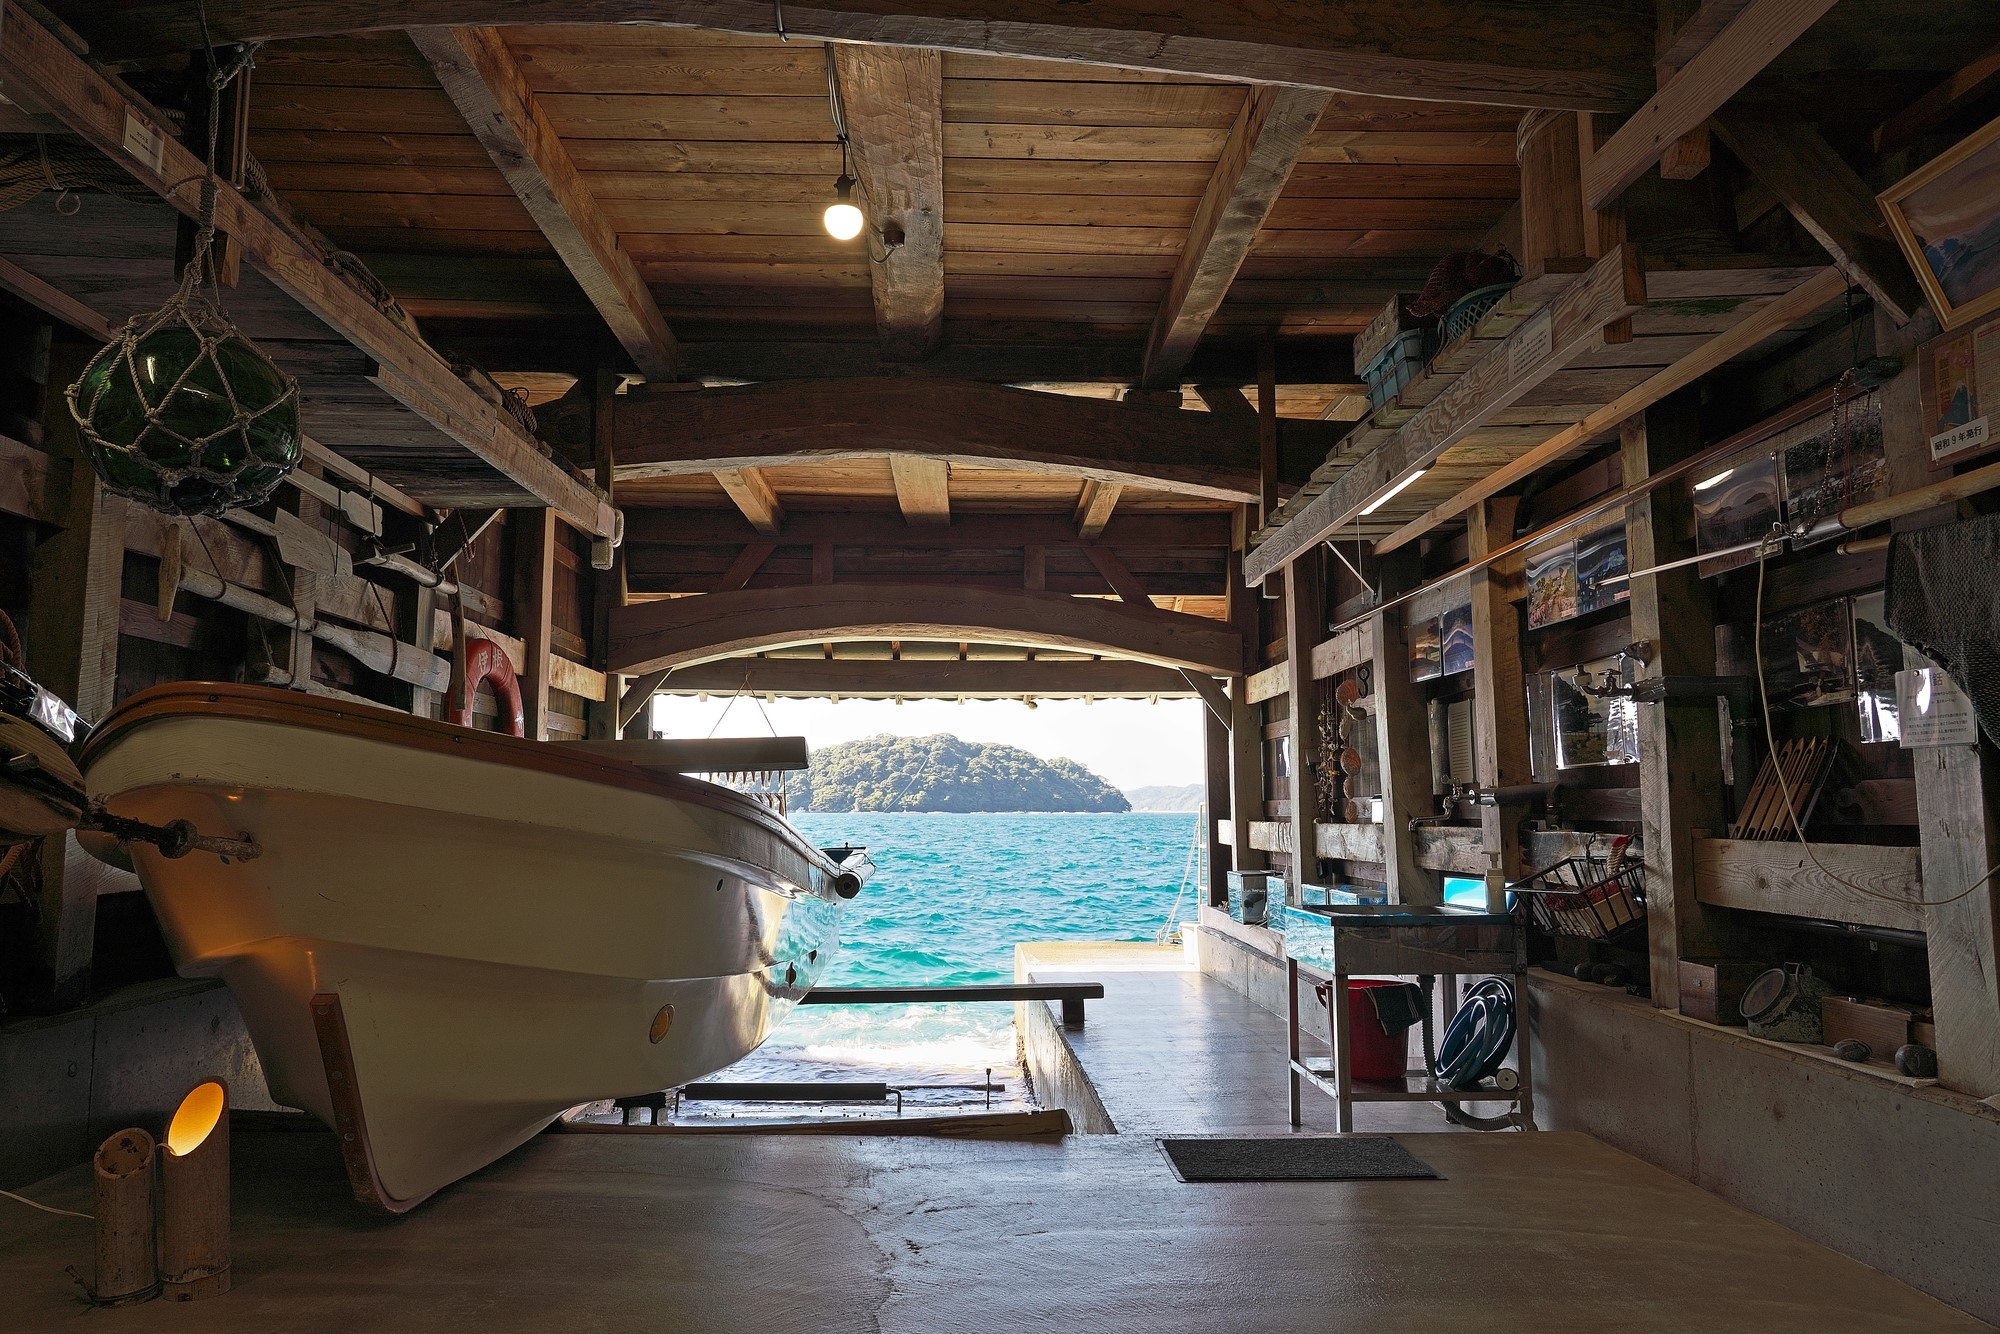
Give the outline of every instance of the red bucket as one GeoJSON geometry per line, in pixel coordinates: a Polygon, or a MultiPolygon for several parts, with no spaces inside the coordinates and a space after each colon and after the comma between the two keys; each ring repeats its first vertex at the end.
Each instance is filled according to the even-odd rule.
{"type": "Polygon", "coordinates": [[[1346,982],[1350,1043],[1349,1066],[1352,1078],[1375,1081],[1401,1081],[1407,1069],[1407,1029],[1392,1035],[1380,1024],[1374,1003],[1366,993],[1369,989],[1403,985],[1397,981],[1381,979],[1350,979],[1346,982]]]}

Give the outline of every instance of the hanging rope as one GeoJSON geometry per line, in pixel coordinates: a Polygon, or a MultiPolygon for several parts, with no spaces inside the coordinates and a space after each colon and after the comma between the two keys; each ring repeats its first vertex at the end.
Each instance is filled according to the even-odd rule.
{"type": "Polygon", "coordinates": [[[95,468],[110,490],[171,514],[215,514],[264,501],[296,463],[301,450],[297,384],[237,330],[223,310],[213,260],[218,182],[216,166],[223,91],[254,62],[254,47],[242,47],[229,67],[217,67],[212,48],[204,46],[210,66],[207,142],[193,259],[184,267],[177,292],[158,312],[134,317],[67,390],[66,398],[95,468]]]}

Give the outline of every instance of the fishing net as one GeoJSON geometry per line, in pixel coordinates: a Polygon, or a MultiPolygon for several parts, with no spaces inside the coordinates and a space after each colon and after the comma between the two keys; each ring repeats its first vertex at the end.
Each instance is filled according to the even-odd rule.
{"type": "Polygon", "coordinates": [[[1989,740],[2000,740],[2000,585],[1993,577],[2000,564],[2000,516],[1991,516],[1897,534],[1891,547],[1886,589],[1886,621],[1893,634],[1942,666],[1971,699],[1979,723],[1989,740]]]}
{"type": "Polygon", "coordinates": [[[90,462],[109,490],[170,514],[215,514],[264,501],[300,458],[297,384],[236,328],[223,309],[213,274],[216,131],[222,87],[250,62],[247,53],[236,66],[212,73],[208,166],[202,185],[197,241],[176,293],[159,311],[134,317],[114,341],[98,353],[66,394],[90,462]]]}

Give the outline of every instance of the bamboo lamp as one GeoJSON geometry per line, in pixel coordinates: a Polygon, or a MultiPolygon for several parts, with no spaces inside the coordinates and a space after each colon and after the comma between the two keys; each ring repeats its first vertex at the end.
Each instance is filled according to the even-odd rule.
{"type": "Polygon", "coordinates": [[[198,1084],[182,1101],[167,1130],[161,1162],[161,1219],[159,1261],[162,1295],[172,1300],[189,1301],[226,1293],[230,1286],[230,1146],[226,1086],[217,1079],[198,1084]]]}
{"type": "Polygon", "coordinates": [[[154,1245],[154,1167],[156,1143],[144,1129],[131,1128],[107,1137],[94,1156],[96,1251],[94,1305],[121,1306],[149,1300],[159,1292],[154,1245]]]}

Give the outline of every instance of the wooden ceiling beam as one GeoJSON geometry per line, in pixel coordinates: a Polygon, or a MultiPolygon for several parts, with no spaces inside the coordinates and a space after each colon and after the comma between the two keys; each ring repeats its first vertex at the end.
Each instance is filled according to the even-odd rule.
{"type": "MultiPolygon", "coordinates": [[[[285,294],[378,364],[376,383],[419,418],[454,441],[519,489],[522,503],[554,507],[575,527],[596,537],[611,537],[618,521],[607,499],[547,457],[509,417],[452,374],[431,349],[386,315],[354,283],[327,267],[305,241],[222,181],[214,193],[215,224],[242,248],[244,256],[285,294]]],[[[185,216],[199,216],[205,171],[169,126],[153,121],[150,109],[133,101],[18,4],[0,5],[0,79],[12,101],[53,116],[185,216]]]]}
{"type": "MultiPolygon", "coordinates": [[[[1075,525],[1068,515],[1025,513],[959,513],[949,529],[912,529],[898,516],[885,513],[801,513],[787,517],[774,540],[762,538],[741,516],[726,510],[695,511],[627,505],[626,542],[634,548],[741,547],[768,540],[797,548],[827,541],[851,548],[1021,549],[1027,547],[1061,547],[1078,541],[1075,525]]],[[[1122,550],[1138,548],[1228,548],[1231,540],[1231,515],[1224,511],[1126,513],[1115,514],[1098,541],[1122,550]]]]}
{"type": "MultiPolygon", "coordinates": [[[[1107,401],[975,383],[893,378],[778,382],[692,391],[619,395],[614,408],[620,482],[839,458],[916,456],[951,463],[1069,476],[1230,501],[1254,498],[1257,484],[1258,424],[1253,418],[1130,407],[1107,401]]],[[[1348,431],[1345,424],[1287,420],[1280,423],[1282,451],[1306,470],[1323,459],[1348,431]]]]}
{"type": "Polygon", "coordinates": [[[677,668],[783,647],[843,640],[876,639],[998,642],[1085,652],[1231,676],[1244,670],[1242,635],[1228,622],[1097,599],[1021,590],[943,585],[835,584],[748,589],[639,603],[611,609],[609,671],[635,676],[663,667],[677,668]]]}
{"type": "MultiPolygon", "coordinates": [[[[664,680],[664,693],[685,695],[703,693],[859,698],[933,697],[1002,698],[1185,698],[1195,693],[1179,670],[1128,661],[1083,661],[1069,660],[879,661],[770,658],[730,658],[678,669],[664,680]]],[[[1197,681],[1210,679],[1197,673],[1197,681]]]]}
{"type": "Polygon", "coordinates": [[[539,108],[523,73],[498,30],[490,27],[415,27],[408,32],[473,133],[641,373],[649,379],[672,380],[679,374],[676,342],[651,293],[558,137],[539,108]]]}
{"type": "Polygon", "coordinates": [[[1207,184],[1166,295],[1157,312],[1148,341],[1140,382],[1144,389],[1174,388],[1278,199],[1329,99],[1324,91],[1275,86],[1251,87],[1207,184]]]}
{"type": "Polygon", "coordinates": [[[1874,193],[1810,124],[1762,115],[1724,112],[1713,120],[1717,132],[1750,172],[1777,196],[1803,229],[1815,238],[1842,269],[1900,325],[1908,323],[1924,298],[1875,201],[1874,193]]]}
{"type": "MultiPolygon", "coordinates": [[[[1583,200],[1589,209],[1604,210],[1653,166],[1683,137],[1704,125],[1723,105],[1832,8],[1836,0],[1751,0],[1681,65],[1677,73],[1608,140],[1587,156],[1583,172],[1583,200]]],[[[1709,0],[1709,4],[1727,4],[1731,0],[1709,0]]]]}
{"type": "Polygon", "coordinates": [[[942,527],[950,524],[949,465],[941,460],[915,456],[897,456],[889,460],[899,507],[906,523],[914,527],[942,527]]]}
{"type": "Polygon", "coordinates": [[[860,243],[870,251],[870,275],[882,358],[892,361],[917,361],[931,354],[942,343],[945,287],[944,246],[944,156],[942,59],[933,49],[842,44],[832,48],[855,171],[862,190],[866,220],[860,243]]]}
{"type": "Polygon", "coordinates": [[[1093,541],[1084,544],[1081,551],[1121,600],[1129,604],[1150,608],[1154,606],[1150,595],[1138,578],[1113,550],[1093,541]]]}
{"type": "Polygon", "coordinates": [[[766,538],[778,536],[784,522],[785,512],[781,503],[760,469],[755,466],[716,470],[715,479],[758,533],[766,538]]]}
{"type": "MultiPolygon", "coordinates": [[[[1651,32],[1602,0],[1542,0],[1530,9],[1513,0],[1460,0],[1447,23],[1412,23],[1407,0],[1345,0],[1332,20],[1321,0],[1276,0],[1256,7],[1164,5],[1154,0],[1091,0],[1025,9],[1007,0],[905,0],[886,13],[878,0],[813,0],[784,6],[783,25],[791,37],[1046,59],[1171,74],[1188,74],[1401,99],[1615,111],[1633,108],[1651,92],[1651,32]]],[[[208,28],[215,42],[292,39],[428,25],[467,26],[494,22],[491,0],[207,0],[208,28]]],[[[183,0],[54,0],[53,6],[91,42],[99,59],[120,60],[183,52],[201,45],[196,14],[183,0]]],[[[514,0],[505,6],[505,24],[667,24],[771,35],[770,8],[722,0],[514,0]]]]}
{"type": "Polygon", "coordinates": [[[1087,478],[1082,485],[1076,509],[1077,535],[1085,542],[1095,542],[1102,536],[1112,516],[1123,489],[1120,485],[1087,478]]]}

